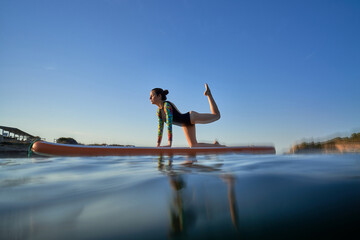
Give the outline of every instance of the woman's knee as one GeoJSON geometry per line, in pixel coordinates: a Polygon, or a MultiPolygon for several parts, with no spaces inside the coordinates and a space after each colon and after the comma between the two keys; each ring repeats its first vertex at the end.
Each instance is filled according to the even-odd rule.
{"type": "Polygon", "coordinates": [[[195,147],[197,143],[188,142],[190,148],[195,147]]]}
{"type": "Polygon", "coordinates": [[[216,115],[216,120],[219,120],[221,117],[220,111],[217,115],[216,113],[217,117],[216,115]]]}
{"type": "Polygon", "coordinates": [[[196,147],[198,143],[196,139],[196,137],[194,137],[189,140],[191,141],[188,141],[189,146],[190,148],[195,147],[196,147]]]}
{"type": "Polygon", "coordinates": [[[216,113],[218,114],[213,114],[213,120],[211,121],[216,121],[220,119],[221,117],[220,113],[216,113]]]}

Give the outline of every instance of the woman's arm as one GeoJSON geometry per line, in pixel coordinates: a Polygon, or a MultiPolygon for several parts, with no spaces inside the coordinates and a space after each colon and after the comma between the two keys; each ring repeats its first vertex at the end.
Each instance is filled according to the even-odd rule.
{"type": "Polygon", "coordinates": [[[160,110],[159,108],[157,112],[158,120],[158,134],[157,147],[160,147],[161,142],[162,138],[163,130],[164,123],[160,116],[160,110]]]}
{"type": "Polygon", "coordinates": [[[172,135],[173,111],[172,107],[169,103],[165,102],[164,107],[165,112],[166,116],[167,127],[168,133],[168,147],[171,147],[172,145],[172,135]]]}

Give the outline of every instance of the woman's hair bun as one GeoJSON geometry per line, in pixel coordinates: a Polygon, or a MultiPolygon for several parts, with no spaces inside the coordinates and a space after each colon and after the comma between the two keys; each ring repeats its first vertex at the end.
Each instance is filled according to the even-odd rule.
{"type": "Polygon", "coordinates": [[[155,88],[151,90],[154,91],[156,95],[161,95],[163,101],[164,99],[164,102],[167,98],[166,96],[169,92],[168,90],[164,90],[160,88],[155,88]]]}

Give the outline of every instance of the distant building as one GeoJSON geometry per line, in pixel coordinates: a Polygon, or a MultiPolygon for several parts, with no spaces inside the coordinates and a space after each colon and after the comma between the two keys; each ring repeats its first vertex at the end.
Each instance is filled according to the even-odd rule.
{"type": "Polygon", "coordinates": [[[34,140],[39,137],[37,137],[33,136],[17,128],[8,127],[4,126],[0,126],[0,142],[30,142],[34,140]]]}

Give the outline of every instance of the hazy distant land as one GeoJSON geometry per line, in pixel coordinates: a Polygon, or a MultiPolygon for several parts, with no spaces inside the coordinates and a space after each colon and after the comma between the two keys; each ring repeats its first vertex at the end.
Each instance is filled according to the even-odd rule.
{"type": "Polygon", "coordinates": [[[291,149],[289,153],[297,154],[306,153],[349,153],[353,152],[356,153],[360,153],[360,133],[354,133],[349,137],[337,137],[327,141],[321,142],[303,142],[299,144],[294,145],[291,149]]]}

